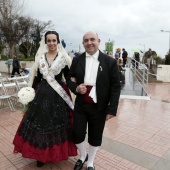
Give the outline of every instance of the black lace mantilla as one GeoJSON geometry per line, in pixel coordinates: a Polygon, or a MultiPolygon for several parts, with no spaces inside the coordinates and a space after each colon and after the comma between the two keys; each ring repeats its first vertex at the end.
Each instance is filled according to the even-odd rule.
{"type": "Polygon", "coordinates": [[[66,142],[64,141],[68,141],[72,140],[72,132],[71,128],[65,128],[59,129],[56,131],[48,133],[42,134],[41,134],[38,132],[29,128],[28,125],[23,122],[21,127],[19,128],[18,133],[23,138],[24,142],[29,142],[29,144],[35,146],[33,147],[37,147],[41,149],[46,149],[48,147],[52,147],[54,145],[61,145],[59,144],[66,142]]]}

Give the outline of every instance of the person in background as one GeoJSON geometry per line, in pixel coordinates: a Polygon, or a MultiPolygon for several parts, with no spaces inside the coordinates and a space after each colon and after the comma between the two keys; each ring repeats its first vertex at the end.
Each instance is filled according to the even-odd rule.
{"type": "Polygon", "coordinates": [[[123,48],[122,51],[123,51],[122,55],[123,63],[123,67],[125,67],[127,59],[128,54],[126,50],[123,48]]]}
{"type": "Polygon", "coordinates": [[[86,51],[78,57],[73,58],[72,64],[70,68],[69,77],[70,79],[67,84],[70,89],[76,96],[74,112],[74,119],[73,129],[74,141],[80,153],[80,157],[75,165],[74,170],[81,170],[84,164],[87,160],[87,170],[95,170],[94,161],[96,153],[98,148],[102,142],[102,137],[105,124],[105,121],[110,119],[117,115],[117,109],[119,101],[120,93],[121,86],[120,85],[119,73],[117,64],[116,60],[106,54],[102,53],[98,48],[100,43],[99,35],[94,32],[90,31],[83,36],[83,45],[86,51]],[[87,155],[85,145],[85,139],[87,126],[88,124],[88,135],[89,151],[87,155]],[[71,81],[71,77],[75,77],[75,82],[71,81]]]}
{"type": "Polygon", "coordinates": [[[121,49],[119,48],[117,48],[115,54],[115,56],[119,56],[120,59],[121,53],[121,49]]]}
{"type": "Polygon", "coordinates": [[[146,55],[147,60],[147,64],[149,70],[150,69],[151,63],[152,51],[150,47],[149,50],[147,52],[147,57],[146,55]]]}
{"type": "Polygon", "coordinates": [[[11,75],[11,77],[14,77],[14,75],[16,72],[19,76],[20,74],[20,67],[21,69],[19,61],[16,54],[14,52],[13,57],[13,61],[12,65],[13,67],[11,75]]]}
{"type": "Polygon", "coordinates": [[[111,57],[113,58],[112,52],[107,52],[106,54],[111,57]]]}
{"type": "Polygon", "coordinates": [[[135,52],[134,54],[134,58],[137,62],[136,63],[136,68],[138,69],[139,64],[140,60],[140,53],[139,52],[135,52]]]}
{"type": "Polygon", "coordinates": [[[120,59],[118,54],[116,55],[115,56],[116,61],[117,59],[117,64],[119,69],[120,83],[123,84],[125,84],[125,77],[123,73],[121,72],[125,71],[127,71],[123,69],[122,66],[122,62],[121,57],[120,59]]]}
{"type": "Polygon", "coordinates": [[[64,49],[65,47],[66,49],[66,44],[63,38],[61,42],[64,49]]]}

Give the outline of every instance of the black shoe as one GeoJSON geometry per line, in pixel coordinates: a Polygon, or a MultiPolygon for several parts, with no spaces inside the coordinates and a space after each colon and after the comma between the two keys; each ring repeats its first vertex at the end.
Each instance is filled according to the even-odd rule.
{"type": "Polygon", "coordinates": [[[37,167],[41,167],[45,164],[43,162],[37,161],[37,167]]]}
{"type": "Polygon", "coordinates": [[[87,155],[83,163],[82,159],[81,161],[79,158],[74,167],[74,170],[81,170],[84,164],[88,159],[88,155],[87,155]]]}
{"type": "Polygon", "coordinates": [[[87,170],[95,170],[95,167],[87,167],[87,170]]]}

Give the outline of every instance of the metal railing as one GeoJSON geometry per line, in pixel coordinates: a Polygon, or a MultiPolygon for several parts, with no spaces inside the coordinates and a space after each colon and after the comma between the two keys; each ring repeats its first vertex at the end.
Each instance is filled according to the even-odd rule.
{"type": "Polygon", "coordinates": [[[148,96],[148,69],[146,65],[145,64],[141,64],[141,63],[132,58],[129,58],[129,68],[130,66],[132,73],[133,71],[134,76],[138,82],[141,87],[142,87],[141,96],[148,96]]]}

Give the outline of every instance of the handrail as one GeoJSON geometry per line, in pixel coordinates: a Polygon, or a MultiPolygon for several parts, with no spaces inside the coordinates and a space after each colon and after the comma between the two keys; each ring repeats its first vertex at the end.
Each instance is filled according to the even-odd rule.
{"type": "Polygon", "coordinates": [[[145,95],[148,96],[148,69],[145,64],[141,64],[141,63],[132,58],[129,58],[130,62],[130,67],[136,78],[136,79],[141,87],[142,87],[142,91],[141,96],[145,95]]]}

